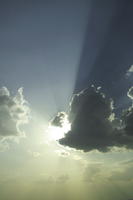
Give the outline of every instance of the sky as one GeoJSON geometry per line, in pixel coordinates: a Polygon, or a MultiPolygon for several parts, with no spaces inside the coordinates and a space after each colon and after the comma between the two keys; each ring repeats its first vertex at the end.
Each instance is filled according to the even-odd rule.
{"type": "Polygon", "coordinates": [[[132,22],[133,14],[133,4],[132,0],[104,0],[100,1],[96,0],[26,0],[16,1],[0,0],[0,199],[3,200],[44,200],[55,200],[59,199],[70,200],[111,200],[115,199],[122,200],[126,200],[133,199],[133,118],[133,38],[133,26],[132,22]]]}

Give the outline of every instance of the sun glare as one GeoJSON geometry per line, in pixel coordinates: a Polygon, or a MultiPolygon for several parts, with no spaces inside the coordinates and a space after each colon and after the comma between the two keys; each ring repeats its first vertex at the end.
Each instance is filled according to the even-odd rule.
{"type": "Polygon", "coordinates": [[[49,137],[49,139],[52,140],[58,140],[64,137],[67,132],[71,129],[71,126],[67,118],[67,115],[66,115],[62,122],[62,127],[53,126],[50,124],[48,128],[48,132],[47,130],[49,137]]]}

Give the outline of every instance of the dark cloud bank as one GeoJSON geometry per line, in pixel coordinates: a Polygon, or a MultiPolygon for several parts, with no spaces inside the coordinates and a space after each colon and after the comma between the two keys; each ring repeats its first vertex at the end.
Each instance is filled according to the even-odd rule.
{"type": "MultiPolygon", "coordinates": [[[[71,103],[69,114],[69,120],[71,124],[71,129],[65,136],[65,137],[59,140],[60,144],[81,150],[86,151],[90,151],[96,149],[102,152],[106,152],[110,150],[110,148],[114,146],[119,147],[125,147],[128,149],[133,149],[133,105],[126,110],[123,111],[119,119],[115,116],[114,112],[113,101],[100,91],[100,88],[96,88],[92,86],[73,96],[71,103]]],[[[55,118],[52,123],[52,124],[57,126],[61,126],[61,122],[63,117],[63,113],[59,113],[55,118]]],[[[127,96],[133,101],[133,87],[128,91],[127,96]]]]}

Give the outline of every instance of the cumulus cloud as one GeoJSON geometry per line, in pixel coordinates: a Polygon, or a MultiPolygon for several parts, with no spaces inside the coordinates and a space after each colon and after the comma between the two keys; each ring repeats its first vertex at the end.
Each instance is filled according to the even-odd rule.
{"type": "Polygon", "coordinates": [[[57,126],[62,127],[63,125],[63,120],[65,117],[65,113],[63,112],[59,112],[54,118],[53,120],[52,118],[51,125],[53,126],[57,126]]]}
{"type": "Polygon", "coordinates": [[[21,88],[18,90],[16,95],[14,96],[11,95],[9,91],[6,87],[2,87],[1,89],[0,87],[0,136],[1,146],[5,144],[6,144],[7,147],[7,143],[5,143],[5,140],[11,138],[19,136],[21,136],[25,133],[21,130],[21,126],[29,121],[29,112],[30,111],[26,100],[24,98],[23,93],[23,89],[21,88]]]}
{"type": "MultiPolygon", "coordinates": [[[[69,120],[71,124],[71,129],[65,136],[65,137],[60,139],[59,142],[60,144],[84,151],[89,151],[97,149],[102,152],[106,152],[110,150],[113,146],[120,147],[133,148],[133,105],[128,109],[124,111],[122,116],[119,120],[115,117],[113,105],[113,101],[100,91],[100,89],[92,86],[73,96],[71,103],[69,115],[69,120]]],[[[128,97],[132,98],[132,87],[128,92],[128,97]]]]}

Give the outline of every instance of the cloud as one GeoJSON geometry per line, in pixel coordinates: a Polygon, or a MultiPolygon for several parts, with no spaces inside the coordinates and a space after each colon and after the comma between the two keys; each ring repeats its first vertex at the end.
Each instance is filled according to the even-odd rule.
{"type": "Polygon", "coordinates": [[[91,182],[95,182],[96,180],[96,179],[100,178],[101,174],[102,176],[104,175],[100,172],[103,170],[100,170],[104,168],[103,167],[102,165],[98,163],[99,164],[92,164],[88,165],[86,169],[85,170],[83,181],[91,183],[91,182]]]}
{"type": "MultiPolygon", "coordinates": [[[[133,148],[133,108],[132,106],[128,109],[124,111],[122,116],[119,120],[115,117],[113,105],[113,101],[102,93],[99,88],[94,88],[96,87],[92,86],[73,96],[71,103],[69,115],[69,120],[71,124],[71,129],[65,136],[65,137],[60,139],[59,142],[60,144],[71,147],[76,149],[85,151],[98,150],[102,152],[106,152],[110,150],[113,146],[120,147],[133,148]]],[[[128,92],[128,96],[132,99],[132,87],[128,92]]]]}
{"type": "MultiPolygon", "coordinates": [[[[128,135],[132,137],[133,137],[133,102],[131,106],[132,107],[130,107],[126,110],[123,112],[123,118],[124,126],[124,130],[127,136],[128,135]]],[[[132,101],[133,99],[133,87],[131,87],[128,92],[127,95],[132,101]]]]}
{"type": "Polygon", "coordinates": [[[65,158],[70,156],[70,153],[64,150],[56,150],[55,153],[60,157],[64,157],[65,158]]]}
{"type": "Polygon", "coordinates": [[[24,98],[23,93],[23,89],[21,88],[18,90],[16,96],[12,96],[9,91],[6,87],[2,87],[1,89],[0,87],[0,137],[1,145],[4,145],[6,139],[12,138],[14,137],[21,136],[25,133],[21,130],[21,126],[29,121],[29,113],[30,111],[27,102],[24,98]]]}
{"type": "Polygon", "coordinates": [[[62,174],[58,176],[50,176],[46,174],[42,175],[41,177],[37,182],[37,183],[42,184],[65,184],[68,180],[69,182],[69,178],[68,174],[62,174]]]}
{"type": "Polygon", "coordinates": [[[131,87],[128,92],[127,95],[132,101],[133,99],[133,87],[131,87]]]}
{"type": "Polygon", "coordinates": [[[133,181],[133,172],[132,174],[133,170],[133,165],[130,164],[132,163],[128,163],[128,165],[124,167],[122,167],[118,170],[120,171],[115,171],[110,175],[109,180],[118,181],[125,181],[123,182],[128,181],[133,181]]]}
{"type": "Polygon", "coordinates": [[[63,120],[65,117],[65,113],[63,112],[59,112],[54,118],[53,120],[52,118],[51,124],[52,126],[56,126],[61,127],[63,126],[63,120]]]}
{"type": "Polygon", "coordinates": [[[127,161],[122,162],[118,162],[117,165],[115,160],[114,165],[112,164],[111,166],[108,164],[105,165],[105,163],[90,163],[85,169],[83,176],[83,181],[90,183],[96,183],[97,180],[100,181],[104,182],[104,180],[111,182],[114,184],[115,182],[119,182],[119,181],[124,183],[125,185],[127,181],[128,182],[133,181],[133,172],[132,174],[133,169],[133,165],[132,161],[126,162],[127,161]]]}
{"type": "Polygon", "coordinates": [[[130,76],[133,72],[133,65],[131,65],[126,74],[128,76],[130,76]]]}
{"type": "Polygon", "coordinates": [[[38,152],[29,150],[26,152],[31,156],[35,158],[38,158],[42,155],[38,152]]]}
{"type": "Polygon", "coordinates": [[[8,145],[7,141],[2,142],[4,141],[0,141],[0,152],[3,152],[9,149],[9,143],[8,145]]]}

